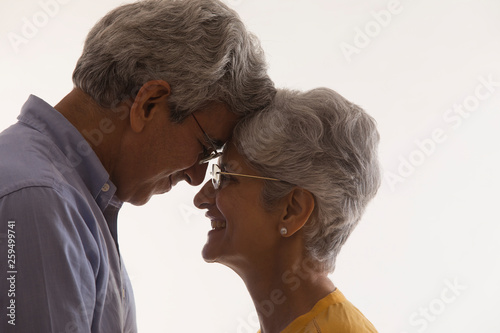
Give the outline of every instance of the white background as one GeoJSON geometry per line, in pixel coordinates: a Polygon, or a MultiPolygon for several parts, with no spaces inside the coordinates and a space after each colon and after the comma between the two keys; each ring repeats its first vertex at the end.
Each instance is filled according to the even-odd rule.
{"type": "MultiPolygon", "coordinates": [[[[500,83],[500,2],[496,0],[402,0],[393,8],[389,1],[331,0],[227,0],[261,41],[266,52],[271,76],[279,87],[302,89],[326,86],[334,89],[366,109],[378,122],[381,135],[380,156],[386,177],[378,195],[342,251],[332,280],[381,332],[409,333],[422,332],[500,332],[498,317],[500,310],[500,230],[497,209],[499,199],[500,83]],[[379,13],[389,7],[396,10],[389,18],[379,13]],[[349,54],[342,51],[348,44],[358,52],[349,54]],[[465,110],[462,117],[453,111],[453,107],[465,110]],[[488,89],[480,79],[494,81],[488,89]],[[386,21],[377,24],[376,16],[386,21]]],[[[191,205],[196,189],[180,184],[170,193],[154,198],[144,207],[125,206],[120,214],[119,227],[121,248],[135,291],[140,332],[209,332],[217,333],[254,332],[257,327],[252,303],[240,278],[224,266],[203,263],[200,254],[210,223],[191,205]]],[[[0,130],[13,123],[29,94],[36,94],[54,106],[72,87],[71,75],[88,31],[98,19],[121,2],[112,0],[98,1],[60,0],[50,13],[44,13],[43,5],[38,0],[0,1],[0,130]],[[26,40],[16,46],[9,40],[14,34],[26,40]],[[35,29],[26,34],[26,22],[39,24],[35,29]]]]}

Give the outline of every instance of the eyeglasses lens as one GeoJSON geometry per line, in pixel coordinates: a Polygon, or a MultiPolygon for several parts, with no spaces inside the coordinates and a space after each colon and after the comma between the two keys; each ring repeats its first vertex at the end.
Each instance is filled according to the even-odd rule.
{"type": "Polygon", "coordinates": [[[212,181],[214,189],[218,189],[218,188],[220,184],[220,171],[221,171],[218,165],[217,164],[213,164],[212,167],[212,174],[211,172],[212,177],[212,181]]]}

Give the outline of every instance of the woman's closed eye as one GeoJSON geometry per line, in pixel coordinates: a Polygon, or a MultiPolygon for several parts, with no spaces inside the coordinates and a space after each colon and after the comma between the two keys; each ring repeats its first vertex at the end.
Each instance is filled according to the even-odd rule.
{"type": "Polygon", "coordinates": [[[237,177],[230,175],[222,173],[220,175],[220,187],[223,187],[229,184],[238,182],[238,181],[237,177]]]}

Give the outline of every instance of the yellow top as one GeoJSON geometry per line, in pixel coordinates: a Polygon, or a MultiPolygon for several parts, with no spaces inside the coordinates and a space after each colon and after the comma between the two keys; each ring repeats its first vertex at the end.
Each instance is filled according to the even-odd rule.
{"type": "MultiPolygon", "coordinates": [[[[314,307],[307,313],[298,317],[284,329],[281,333],[377,333],[377,331],[370,321],[351,303],[345,297],[337,288],[336,290],[316,303],[314,307]]],[[[262,332],[259,329],[258,333],[262,332]]]]}

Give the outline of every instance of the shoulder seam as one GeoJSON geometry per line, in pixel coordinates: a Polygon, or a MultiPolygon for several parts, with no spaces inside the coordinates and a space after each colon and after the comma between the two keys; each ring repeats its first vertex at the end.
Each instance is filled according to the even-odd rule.
{"type": "Polygon", "coordinates": [[[50,183],[48,182],[44,182],[46,183],[32,184],[19,184],[18,186],[14,186],[6,191],[4,193],[0,192],[0,200],[10,195],[22,190],[32,188],[47,188],[51,189],[60,194],[61,194],[61,188],[58,186],[56,186],[55,182],[50,183]]]}

